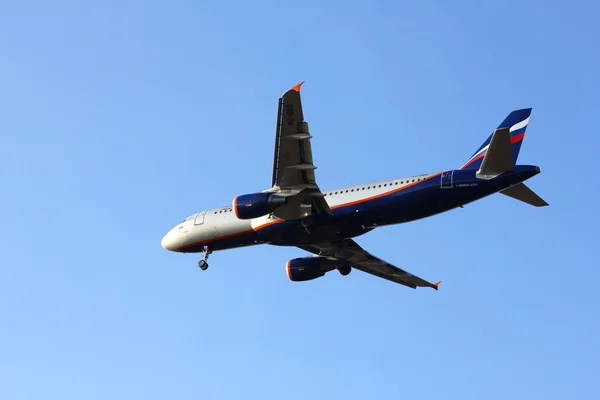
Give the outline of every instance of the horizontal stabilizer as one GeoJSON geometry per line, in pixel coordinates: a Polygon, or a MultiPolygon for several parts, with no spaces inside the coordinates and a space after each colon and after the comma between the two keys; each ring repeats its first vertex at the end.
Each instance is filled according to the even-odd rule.
{"type": "Polygon", "coordinates": [[[501,191],[500,193],[534,206],[539,207],[548,206],[548,203],[541,198],[523,183],[520,183],[515,185],[501,191]]]}
{"type": "Polygon", "coordinates": [[[510,132],[509,128],[499,128],[493,134],[487,152],[477,173],[477,177],[484,179],[490,179],[499,175],[505,172],[514,171],[514,164],[511,143],[510,132]]]}

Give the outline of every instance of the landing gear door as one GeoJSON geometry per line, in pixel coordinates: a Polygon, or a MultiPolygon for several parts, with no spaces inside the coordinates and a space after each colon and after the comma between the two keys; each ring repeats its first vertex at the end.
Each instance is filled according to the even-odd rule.
{"type": "Polygon", "coordinates": [[[441,188],[452,188],[453,184],[453,176],[454,170],[450,170],[452,171],[446,171],[441,174],[441,188]]]}
{"type": "Polygon", "coordinates": [[[204,223],[204,219],[206,214],[206,211],[202,211],[197,214],[194,221],[194,225],[200,225],[204,223]]]}

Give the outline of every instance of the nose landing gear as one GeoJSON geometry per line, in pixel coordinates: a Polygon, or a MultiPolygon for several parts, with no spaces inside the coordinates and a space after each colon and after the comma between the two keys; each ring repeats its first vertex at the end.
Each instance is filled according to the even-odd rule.
{"type": "Polygon", "coordinates": [[[207,259],[208,261],[209,255],[213,252],[207,247],[209,246],[204,246],[203,255],[203,259],[198,262],[198,266],[201,270],[205,270],[208,268],[208,264],[207,259]]]}
{"type": "Polygon", "coordinates": [[[208,264],[206,260],[202,259],[203,260],[198,261],[198,265],[201,270],[206,270],[208,268],[208,264]]]}

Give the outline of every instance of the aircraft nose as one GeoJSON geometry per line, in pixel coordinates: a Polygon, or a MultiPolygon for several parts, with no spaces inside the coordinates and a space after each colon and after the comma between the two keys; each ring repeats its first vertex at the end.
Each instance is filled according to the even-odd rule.
{"type": "Polygon", "coordinates": [[[173,230],[171,230],[163,237],[161,241],[161,245],[165,250],[172,251],[177,251],[178,247],[178,243],[179,235],[173,230]]]}

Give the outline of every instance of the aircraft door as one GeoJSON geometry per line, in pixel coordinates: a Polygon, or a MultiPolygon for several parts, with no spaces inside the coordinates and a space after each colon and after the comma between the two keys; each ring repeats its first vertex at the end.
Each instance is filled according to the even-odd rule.
{"type": "Polygon", "coordinates": [[[453,176],[454,170],[450,170],[452,171],[446,171],[441,174],[441,188],[452,188],[453,186],[453,176]]]}
{"type": "Polygon", "coordinates": [[[194,221],[194,225],[200,225],[204,223],[205,215],[206,215],[206,211],[200,211],[196,216],[194,221]]]}

